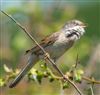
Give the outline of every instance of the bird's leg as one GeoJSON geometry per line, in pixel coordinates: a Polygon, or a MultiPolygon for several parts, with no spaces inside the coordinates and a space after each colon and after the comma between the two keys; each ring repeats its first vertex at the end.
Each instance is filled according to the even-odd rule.
{"type": "Polygon", "coordinates": [[[44,54],[44,57],[45,63],[48,63],[48,58],[50,58],[50,57],[49,53],[45,53],[47,54],[44,54]]]}

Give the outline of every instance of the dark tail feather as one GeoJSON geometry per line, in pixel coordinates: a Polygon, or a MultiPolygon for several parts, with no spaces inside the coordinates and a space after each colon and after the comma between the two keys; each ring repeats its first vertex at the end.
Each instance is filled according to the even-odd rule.
{"type": "Polygon", "coordinates": [[[20,81],[27,73],[33,66],[38,60],[38,57],[35,55],[31,55],[29,59],[28,63],[22,70],[21,72],[20,70],[20,72],[17,76],[11,83],[9,86],[11,88],[15,87],[20,81]]]}

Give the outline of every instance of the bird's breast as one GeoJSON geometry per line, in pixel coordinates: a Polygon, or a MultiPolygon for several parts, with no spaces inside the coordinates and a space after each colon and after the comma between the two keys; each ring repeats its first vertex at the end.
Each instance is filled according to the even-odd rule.
{"type": "Polygon", "coordinates": [[[69,42],[66,38],[62,38],[62,41],[61,39],[57,40],[54,44],[53,42],[53,45],[48,46],[46,49],[46,51],[50,54],[51,58],[53,58],[57,59],[61,56],[72,46],[74,42],[70,41],[69,42]]]}

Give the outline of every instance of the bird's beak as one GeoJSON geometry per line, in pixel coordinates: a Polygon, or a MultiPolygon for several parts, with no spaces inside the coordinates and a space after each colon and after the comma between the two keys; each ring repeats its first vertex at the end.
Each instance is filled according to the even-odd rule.
{"type": "Polygon", "coordinates": [[[84,24],[80,25],[84,28],[88,26],[86,23],[84,24]]]}
{"type": "Polygon", "coordinates": [[[88,26],[82,26],[84,28],[88,26]]]}

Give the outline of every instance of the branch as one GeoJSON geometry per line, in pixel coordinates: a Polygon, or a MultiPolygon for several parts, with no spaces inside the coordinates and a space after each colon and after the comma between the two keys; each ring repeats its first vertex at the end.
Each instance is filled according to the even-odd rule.
{"type": "MultiPolygon", "coordinates": [[[[91,78],[91,79],[84,76],[83,75],[82,79],[88,81],[92,84],[96,83],[94,84],[100,84],[100,81],[97,81],[93,79],[95,78],[91,78]]],[[[79,55],[77,54],[75,65],[73,69],[74,70],[77,68],[78,64],[79,63],[80,63],[79,59],[79,55]]]]}
{"type": "Polygon", "coordinates": [[[96,84],[100,84],[100,81],[96,81],[95,79],[91,79],[84,76],[83,75],[82,79],[90,82],[91,83],[96,84]]]}
{"type": "Polygon", "coordinates": [[[93,83],[90,85],[91,95],[94,95],[94,91],[93,88],[94,84],[93,83]]]}
{"type": "MultiPolygon", "coordinates": [[[[98,81],[93,78],[92,79],[84,76],[83,75],[82,79],[89,82],[89,83],[94,84],[100,84],[100,81],[98,81]]],[[[52,71],[49,70],[50,73],[52,77],[56,79],[61,80],[64,78],[62,77],[60,77],[53,74],[52,71]]],[[[69,77],[69,76],[68,75],[68,77],[69,77]]],[[[70,77],[71,77],[71,76],[70,75],[70,77]]]]}
{"type": "Polygon", "coordinates": [[[42,50],[44,54],[47,58],[47,59],[51,64],[52,62],[53,67],[60,73],[64,80],[68,81],[77,91],[80,95],[83,95],[81,91],[79,89],[74,83],[75,82],[72,82],[69,78],[65,76],[62,72],[57,66],[53,60],[51,59],[49,55],[39,43],[38,45],[38,43],[35,39],[35,38],[31,36],[27,30],[24,28],[26,27],[24,27],[19,23],[10,15],[3,11],[0,11],[11,19],[24,31],[31,39],[31,40],[35,42],[38,47],[42,50]]]}

